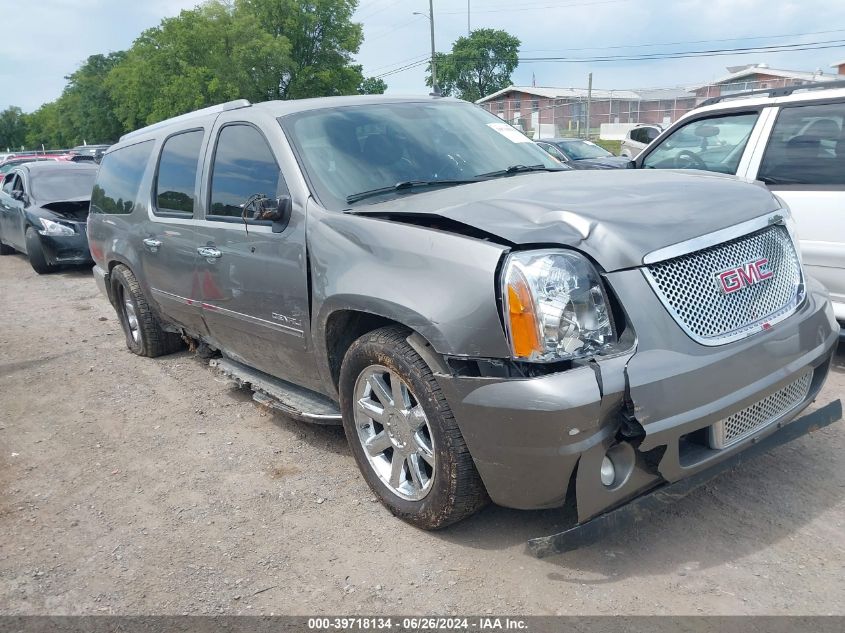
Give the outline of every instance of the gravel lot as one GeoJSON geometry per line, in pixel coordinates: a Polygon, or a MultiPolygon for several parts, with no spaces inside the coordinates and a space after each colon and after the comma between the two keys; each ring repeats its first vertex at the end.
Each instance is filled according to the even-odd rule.
{"type": "MultiPolygon", "coordinates": [[[[423,533],[394,519],[373,498],[357,470],[340,429],[315,427],[291,421],[253,404],[249,393],[230,388],[200,359],[186,352],[152,361],[128,353],[112,307],[99,294],[87,269],[37,276],[22,256],[0,258],[0,612],[7,614],[185,613],[322,614],[378,613],[663,614],[845,614],[845,424],[841,423],[795,442],[721,477],[632,533],[617,534],[592,547],[540,561],[525,554],[526,539],[559,530],[569,518],[560,512],[521,512],[492,507],[464,523],[438,533],[423,533]]],[[[818,405],[845,396],[845,348],[841,350],[818,405]]]]}

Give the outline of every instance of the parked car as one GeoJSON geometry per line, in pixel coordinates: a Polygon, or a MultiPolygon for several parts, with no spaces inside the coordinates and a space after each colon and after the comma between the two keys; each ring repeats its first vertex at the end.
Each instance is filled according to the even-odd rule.
{"type": "Polygon", "coordinates": [[[607,169],[624,168],[630,159],[615,156],[610,152],[593,142],[585,139],[571,138],[555,138],[553,139],[545,139],[537,142],[546,144],[558,150],[562,154],[567,165],[575,169],[607,169]]]}
{"type": "Polygon", "coordinates": [[[97,144],[95,145],[87,145],[77,146],[71,149],[70,152],[73,156],[72,160],[75,162],[81,162],[90,161],[98,163],[101,161],[103,155],[110,145],[111,144],[97,144]]]}
{"type": "Polygon", "coordinates": [[[830,290],[835,312],[840,323],[845,329],[845,218],[842,211],[845,206],[845,82],[830,83],[742,93],[709,100],[680,119],[635,160],[635,167],[649,169],[672,168],[697,169],[736,175],[763,183],[789,205],[795,218],[806,269],[830,290]]]}
{"type": "Polygon", "coordinates": [[[71,160],[70,155],[58,154],[41,154],[37,155],[17,155],[4,161],[0,162],[0,175],[8,173],[14,167],[28,163],[50,161],[54,162],[67,161],[71,160]]]}
{"type": "Polygon", "coordinates": [[[640,124],[628,131],[621,144],[620,155],[630,159],[636,157],[645,147],[659,136],[663,129],[661,126],[654,124],[640,124]]]}
{"type": "Polygon", "coordinates": [[[27,255],[34,270],[40,274],[48,273],[59,265],[92,263],[86,238],[86,223],[91,192],[97,171],[96,165],[45,161],[26,163],[13,168],[3,179],[0,191],[0,255],[8,255],[18,251],[27,255]]]}
{"type": "Polygon", "coordinates": [[[105,153],[94,189],[88,228],[96,283],[115,308],[130,351],[149,358],[174,351],[189,337],[228,376],[253,388],[256,399],[297,418],[324,424],[342,423],[362,476],[391,513],[424,529],[440,528],[470,515],[489,501],[522,509],[559,507],[573,491],[582,523],[661,486],[724,464],[763,438],[791,438],[800,425],[780,431],[817,396],[830,367],[838,338],[825,289],[803,273],[787,207],[765,189],[733,178],[659,171],[566,171],[527,137],[480,107],[453,99],[356,96],[251,104],[242,100],[177,117],[126,135],[105,153]]]}

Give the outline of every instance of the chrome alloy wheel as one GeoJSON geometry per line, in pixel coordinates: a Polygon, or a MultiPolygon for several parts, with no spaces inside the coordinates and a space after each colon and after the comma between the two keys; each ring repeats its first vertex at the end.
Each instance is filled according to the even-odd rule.
{"type": "Polygon", "coordinates": [[[419,501],[429,493],[433,484],[435,463],[433,438],[427,417],[421,405],[409,388],[394,372],[381,365],[372,365],[363,370],[356,380],[354,392],[354,418],[358,436],[368,461],[380,480],[396,495],[406,500],[419,501]]]}
{"type": "Polygon", "coordinates": [[[137,343],[140,341],[140,331],[139,324],[135,307],[128,293],[124,289],[122,292],[123,306],[124,314],[130,334],[134,342],[137,343]]]}

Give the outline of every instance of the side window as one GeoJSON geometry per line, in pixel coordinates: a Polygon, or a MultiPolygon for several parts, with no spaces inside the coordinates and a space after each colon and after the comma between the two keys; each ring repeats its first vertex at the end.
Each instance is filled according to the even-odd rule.
{"type": "Polygon", "coordinates": [[[643,168],[698,169],[730,174],[735,174],[745,148],[759,116],[758,112],[727,115],[694,120],[676,129],[644,158],[643,168]]]}
{"type": "Polygon", "coordinates": [[[142,178],[153,149],[153,141],[149,140],[113,151],[103,157],[92,194],[90,210],[94,213],[117,214],[131,214],[136,202],[142,178]]]}
{"type": "Polygon", "coordinates": [[[828,185],[845,185],[845,139],[843,123],[845,119],[845,103],[785,107],[781,110],[775,123],[757,177],[767,184],[828,185]]]}
{"type": "Polygon", "coordinates": [[[196,197],[196,179],[202,142],[204,133],[201,129],[173,135],[165,141],[159,160],[155,189],[156,210],[162,213],[192,216],[196,197]]]}
{"type": "Polygon", "coordinates": [[[224,126],[219,134],[213,161],[210,197],[209,219],[241,218],[244,206],[251,196],[262,195],[273,200],[284,192],[285,187],[279,167],[264,136],[254,127],[244,124],[237,124],[224,126]]]}
{"type": "Polygon", "coordinates": [[[636,128],[630,131],[630,137],[632,141],[640,143],[644,142],[643,135],[643,128],[636,128]]]}
{"type": "Polygon", "coordinates": [[[659,136],[660,132],[657,128],[645,128],[645,138],[643,142],[647,143],[651,142],[659,136]]]}
{"type": "Polygon", "coordinates": [[[15,187],[15,182],[18,177],[15,173],[7,174],[3,183],[2,188],[3,192],[11,196],[13,191],[15,187]]]}

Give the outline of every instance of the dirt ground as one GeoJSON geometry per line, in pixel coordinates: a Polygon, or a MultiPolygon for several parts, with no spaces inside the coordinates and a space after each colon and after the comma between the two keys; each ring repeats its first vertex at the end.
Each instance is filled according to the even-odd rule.
{"type": "MultiPolygon", "coordinates": [[[[446,531],[425,534],[393,518],[372,496],[356,468],[341,430],[300,424],[262,409],[244,392],[228,387],[203,361],[187,352],[150,361],[128,353],[113,311],[85,269],[38,277],[21,255],[0,258],[0,612],[7,614],[215,614],[492,613],[545,614],[845,614],[845,423],[841,422],[779,449],[721,477],[631,533],[618,533],[589,548],[538,561],[525,553],[525,540],[562,528],[561,512],[522,512],[493,507],[446,531]]],[[[845,396],[845,348],[841,350],[818,405],[845,396]]]]}

